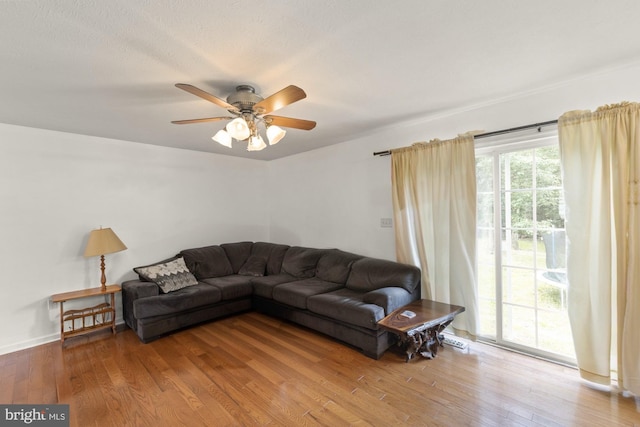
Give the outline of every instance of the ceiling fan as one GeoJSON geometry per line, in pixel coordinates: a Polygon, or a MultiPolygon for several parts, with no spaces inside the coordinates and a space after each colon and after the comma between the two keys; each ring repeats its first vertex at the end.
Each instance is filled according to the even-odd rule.
{"type": "Polygon", "coordinates": [[[175,124],[187,124],[231,120],[224,129],[217,132],[211,139],[227,147],[232,146],[233,139],[248,142],[247,151],[258,151],[263,149],[267,146],[258,132],[258,126],[263,125],[266,129],[266,134],[270,145],[274,145],[282,139],[286,133],[281,127],[305,130],[311,130],[316,126],[316,122],[307,120],[271,115],[269,113],[306,98],[306,93],[299,87],[291,85],[266,98],[255,93],[255,89],[249,85],[240,85],[236,87],[236,92],[228,96],[226,101],[189,84],[179,83],[174,86],[226,109],[233,116],[216,117],[171,121],[175,124]]]}

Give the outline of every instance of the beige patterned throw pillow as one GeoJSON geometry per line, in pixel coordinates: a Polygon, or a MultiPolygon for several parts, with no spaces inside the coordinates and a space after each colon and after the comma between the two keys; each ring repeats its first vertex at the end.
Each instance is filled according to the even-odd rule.
{"type": "Polygon", "coordinates": [[[146,280],[151,281],[157,284],[163,293],[167,293],[197,284],[198,282],[194,275],[188,269],[182,257],[179,257],[173,260],[143,267],[134,268],[134,271],[146,280]]]}

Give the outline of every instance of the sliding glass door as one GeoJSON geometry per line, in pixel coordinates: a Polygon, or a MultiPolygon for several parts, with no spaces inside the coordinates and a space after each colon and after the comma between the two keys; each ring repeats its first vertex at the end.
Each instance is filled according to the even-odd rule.
{"type": "Polygon", "coordinates": [[[489,149],[479,150],[476,158],[478,195],[477,214],[479,302],[481,325],[480,335],[500,344],[538,355],[569,362],[575,359],[566,306],[566,243],[564,227],[564,205],[562,196],[559,151],[556,137],[528,141],[522,141],[517,144],[495,144],[489,149]]]}

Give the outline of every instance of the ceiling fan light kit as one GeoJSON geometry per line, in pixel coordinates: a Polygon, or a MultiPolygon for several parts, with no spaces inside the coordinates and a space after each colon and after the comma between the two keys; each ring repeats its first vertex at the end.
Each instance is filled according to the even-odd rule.
{"type": "Polygon", "coordinates": [[[230,122],[226,127],[227,133],[233,138],[240,141],[249,138],[251,135],[251,131],[247,122],[242,118],[238,117],[230,122]]]}
{"type": "Polygon", "coordinates": [[[264,141],[260,135],[256,135],[258,136],[251,136],[248,143],[247,150],[250,151],[259,151],[267,147],[267,146],[264,141]]]}
{"type": "Polygon", "coordinates": [[[278,116],[264,115],[305,98],[306,94],[301,88],[291,85],[266,98],[255,93],[255,89],[248,85],[237,86],[235,93],[227,97],[227,102],[191,85],[179,83],[175,86],[226,109],[236,117],[218,117],[173,121],[174,124],[187,124],[209,122],[224,120],[232,120],[226,126],[215,134],[212,139],[224,146],[231,148],[234,139],[238,141],[247,141],[247,151],[260,151],[268,146],[258,132],[258,125],[264,126],[269,145],[276,145],[287,133],[280,127],[285,127],[306,130],[311,130],[316,126],[316,122],[305,120],[278,116]]]}
{"type": "Polygon", "coordinates": [[[286,131],[279,127],[275,125],[272,125],[267,127],[266,134],[270,145],[274,145],[280,141],[286,134],[286,131]]]}
{"type": "Polygon", "coordinates": [[[232,138],[224,129],[220,129],[212,138],[213,140],[219,143],[224,146],[231,148],[232,146],[232,138]]]}

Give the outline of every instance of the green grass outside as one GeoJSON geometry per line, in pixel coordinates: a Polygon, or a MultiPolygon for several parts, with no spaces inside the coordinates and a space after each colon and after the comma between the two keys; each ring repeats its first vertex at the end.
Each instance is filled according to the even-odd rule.
{"type": "MultiPolygon", "coordinates": [[[[503,340],[574,358],[575,356],[566,306],[566,300],[563,306],[562,290],[558,287],[543,281],[539,272],[532,270],[534,266],[534,241],[530,239],[521,239],[508,251],[504,250],[502,255],[503,269],[503,340]]],[[[479,239],[479,302],[481,335],[496,337],[495,265],[492,241],[479,239]]],[[[536,241],[535,266],[539,269],[545,270],[545,249],[542,241],[536,241]]]]}

